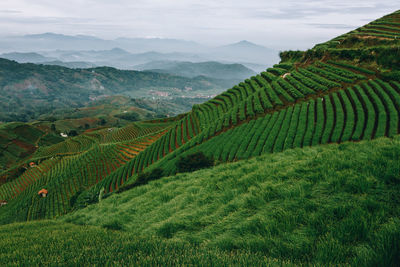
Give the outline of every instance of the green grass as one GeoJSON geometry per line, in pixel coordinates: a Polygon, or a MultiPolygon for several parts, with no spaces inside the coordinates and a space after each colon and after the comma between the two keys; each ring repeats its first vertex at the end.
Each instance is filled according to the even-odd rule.
{"type": "Polygon", "coordinates": [[[253,266],[296,266],[290,262],[267,258],[259,253],[251,253],[244,251],[229,252],[206,248],[202,246],[194,246],[188,243],[163,241],[157,238],[143,238],[131,233],[109,230],[103,228],[90,226],[81,226],[51,221],[41,221],[43,222],[23,223],[13,224],[0,227],[0,266],[7,266],[130,266],[253,266]]]}
{"type": "MultiPolygon", "coordinates": [[[[175,173],[177,158],[200,151],[215,156],[218,162],[233,161],[293,147],[393,136],[399,133],[398,118],[400,93],[395,69],[399,66],[398,40],[391,41],[377,37],[394,37],[393,30],[400,16],[398,11],[375,22],[379,26],[360,28],[307,51],[290,51],[281,53],[282,63],[233,87],[217,97],[170,121],[171,130],[155,142],[152,138],[140,144],[129,144],[133,138],[161,130],[159,123],[139,123],[119,129],[100,129],[47,148],[41,146],[57,143],[57,136],[44,135],[46,131],[42,124],[35,132],[15,124],[0,125],[0,167],[7,170],[20,159],[26,162],[37,160],[40,168],[46,167],[46,172],[27,171],[20,177],[0,188],[0,196],[10,202],[0,209],[0,223],[58,217],[76,208],[85,206],[83,200],[98,200],[98,194],[107,197],[101,202],[63,217],[58,221],[0,226],[0,265],[37,265],[41,264],[90,265],[284,265],[289,264],[383,266],[397,265],[400,260],[400,138],[318,146],[311,148],[289,150],[196,172],[167,177],[130,190],[122,194],[111,194],[125,182],[133,183],[139,172],[161,167],[165,175],[175,173]],[[38,199],[36,192],[43,187],[50,188],[48,198],[38,199]],[[54,165],[38,161],[56,155],[54,165]],[[27,157],[36,150],[36,144],[41,147],[29,161],[27,157]],[[78,195],[84,189],[90,190],[78,195]]],[[[50,67],[20,72],[30,66],[0,61],[10,75],[4,82],[26,80],[33,73],[58,72],[50,67]]],[[[113,77],[124,77],[127,86],[134,74],[106,68],[96,68],[96,75],[104,82],[113,77]]],[[[60,107],[77,106],[81,100],[76,98],[75,86],[60,98],[60,107]]],[[[0,173],[3,182],[22,174],[22,162],[10,171],[0,173]]],[[[90,127],[87,121],[63,120],[70,129],[75,123],[79,130],[90,127]]],[[[25,109],[38,117],[37,103],[23,100],[25,109]]],[[[150,88],[144,77],[138,77],[135,89],[150,88]]],[[[52,79],[45,82],[45,87],[61,90],[53,74],[52,79]]],[[[133,108],[123,116],[113,113],[116,117],[134,119],[133,108]]],[[[104,89],[115,87],[113,93],[121,89],[120,84],[110,82],[104,89]]],[[[91,73],[83,71],[74,83],[78,83],[91,73]]],[[[21,106],[11,102],[7,104],[9,111],[21,106]]],[[[150,78],[158,80],[167,78],[154,74],[150,78]]],[[[182,83],[175,79],[168,84],[182,83]]],[[[84,91],[79,97],[89,97],[84,91]]],[[[61,124],[54,124],[59,131],[61,124]]]]}
{"type": "Polygon", "coordinates": [[[317,264],[386,265],[394,265],[400,261],[400,177],[400,136],[393,139],[385,138],[357,143],[334,144],[308,148],[288,150],[281,153],[260,156],[252,159],[229,164],[222,164],[213,168],[164,178],[108,198],[99,203],[60,218],[65,222],[106,227],[115,226],[131,234],[146,237],[156,237],[165,241],[182,242],[225,251],[245,250],[249,253],[260,253],[266,257],[297,263],[317,264]]]}

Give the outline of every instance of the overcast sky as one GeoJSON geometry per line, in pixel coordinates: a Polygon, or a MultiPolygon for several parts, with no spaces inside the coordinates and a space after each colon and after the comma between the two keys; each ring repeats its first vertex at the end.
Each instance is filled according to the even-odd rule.
{"type": "Polygon", "coordinates": [[[316,43],[325,41],[393,11],[400,9],[399,0],[240,0],[67,0],[63,1],[51,0],[0,0],[0,35],[15,35],[51,32],[73,35],[80,34],[90,35],[108,39],[120,37],[157,37],[193,40],[204,44],[217,45],[247,40],[270,47],[281,48],[301,49],[311,47],[316,43]]]}

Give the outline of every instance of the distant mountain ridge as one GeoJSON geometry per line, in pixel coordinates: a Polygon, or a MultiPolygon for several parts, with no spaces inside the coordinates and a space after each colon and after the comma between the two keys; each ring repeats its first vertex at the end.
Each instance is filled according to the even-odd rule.
{"type": "Polygon", "coordinates": [[[8,53],[0,54],[0,57],[3,58],[16,61],[20,63],[40,63],[48,61],[52,61],[56,59],[55,58],[49,57],[47,57],[35,52],[27,52],[23,53],[19,52],[10,52],[12,53],[8,53]]]}
{"type": "MultiPolygon", "coordinates": [[[[82,35],[71,36],[67,35],[52,33],[7,37],[2,38],[0,45],[0,52],[7,53],[18,51],[19,52],[36,52],[41,54],[47,56],[45,53],[53,51],[90,51],[102,51],[118,49],[124,50],[132,54],[141,54],[150,52],[154,52],[162,54],[181,53],[183,55],[166,58],[161,56],[144,62],[132,62],[132,58],[127,64],[128,58],[124,63],[124,68],[157,60],[173,60],[198,62],[203,61],[216,61],[234,63],[240,63],[261,64],[265,66],[264,69],[279,59],[277,50],[272,49],[257,45],[247,41],[243,41],[233,44],[229,44],[224,46],[214,47],[204,45],[191,41],[175,39],[151,38],[119,38],[112,40],[105,40],[97,37],[82,35]],[[41,50],[32,50],[33,47],[37,47],[41,50]]],[[[57,58],[57,60],[66,61],[61,58],[57,58]]],[[[116,66],[114,65],[104,64],[110,66],[116,66]]],[[[89,61],[85,59],[81,61],[89,61]]]]}
{"type": "Polygon", "coordinates": [[[155,52],[149,52],[138,54],[132,54],[125,50],[118,48],[114,48],[110,50],[66,51],[60,50],[48,52],[36,53],[23,53],[17,52],[0,54],[0,58],[4,58],[22,63],[37,63],[51,65],[56,65],[73,68],[89,68],[99,66],[109,66],[122,69],[137,70],[145,70],[165,73],[192,78],[198,76],[204,76],[219,79],[233,80],[235,83],[256,73],[252,69],[237,63],[222,63],[214,61],[205,61],[199,56],[193,54],[175,53],[170,53],[166,54],[155,52]]]}
{"type": "Polygon", "coordinates": [[[219,78],[237,80],[242,80],[256,73],[254,71],[240,64],[224,64],[217,62],[202,62],[196,63],[188,62],[166,61],[154,61],[145,64],[134,66],[139,70],[155,71],[156,72],[168,73],[191,78],[198,76],[203,76],[215,78],[219,78]]]}

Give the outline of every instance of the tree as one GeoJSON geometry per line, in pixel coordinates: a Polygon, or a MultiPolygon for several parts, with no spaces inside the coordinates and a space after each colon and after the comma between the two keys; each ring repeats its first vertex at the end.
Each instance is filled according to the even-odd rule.
{"type": "Polygon", "coordinates": [[[70,131],[69,131],[68,135],[71,136],[77,136],[78,134],[76,130],[72,130],[70,131]]]}
{"type": "Polygon", "coordinates": [[[204,153],[200,151],[189,155],[185,157],[181,157],[177,162],[176,165],[179,173],[180,172],[189,172],[204,168],[212,167],[214,164],[214,160],[212,156],[211,157],[207,157],[204,153]]]}

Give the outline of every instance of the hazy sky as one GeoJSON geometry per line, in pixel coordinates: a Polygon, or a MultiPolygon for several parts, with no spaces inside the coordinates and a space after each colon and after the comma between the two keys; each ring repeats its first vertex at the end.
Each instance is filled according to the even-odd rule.
{"type": "Polygon", "coordinates": [[[217,45],[240,41],[245,39],[260,44],[271,47],[290,48],[305,48],[310,47],[319,42],[325,41],[393,11],[400,9],[399,0],[249,0],[67,0],[63,1],[51,0],[0,0],[0,35],[14,35],[53,32],[72,35],[80,34],[91,35],[109,39],[120,37],[159,37],[192,40],[211,45],[217,45]]]}

